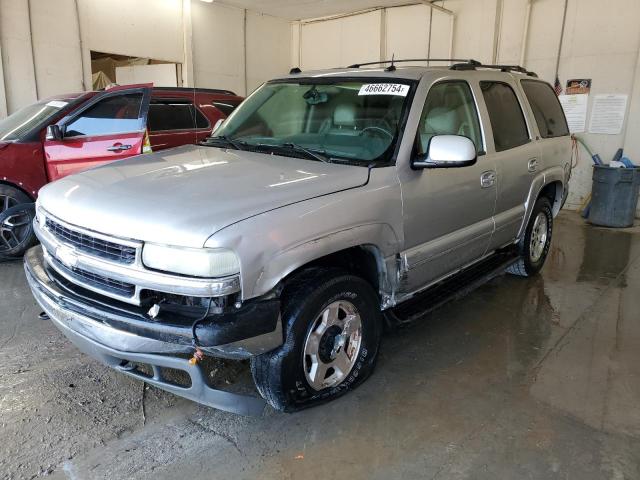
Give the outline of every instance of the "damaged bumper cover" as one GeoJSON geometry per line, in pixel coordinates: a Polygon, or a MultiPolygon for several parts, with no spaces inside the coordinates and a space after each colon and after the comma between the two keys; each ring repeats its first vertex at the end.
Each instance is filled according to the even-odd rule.
{"type": "MultiPolygon", "coordinates": [[[[236,413],[254,415],[261,413],[265,402],[259,398],[231,393],[209,387],[205,373],[199,365],[191,365],[187,359],[178,355],[193,353],[191,325],[169,325],[155,322],[143,316],[101,303],[93,302],[62,287],[49,276],[41,246],[33,248],[26,253],[24,261],[25,273],[34,297],[53,322],[80,350],[113,368],[175,394],[212,407],[236,413]],[[186,387],[172,382],[164,377],[162,370],[166,368],[180,370],[189,376],[190,386],[186,387]],[[131,362],[143,363],[151,367],[154,375],[148,375],[133,367],[131,362]]],[[[276,348],[283,343],[279,315],[279,300],[273,299],[246,304],[232,314],[213,315],[197,325],[197,336],[202,350],[211,355],[237,359],[250,357],[276,348]]]]}

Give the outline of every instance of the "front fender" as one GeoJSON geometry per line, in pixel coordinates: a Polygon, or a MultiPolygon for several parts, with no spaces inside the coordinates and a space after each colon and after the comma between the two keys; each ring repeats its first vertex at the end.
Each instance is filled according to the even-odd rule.
{"type": "Polygon", "coordinates": [[[220,230],[207,240],[204,246],[211,248],[221,247],[233,249],[239,257],[241,278],[242,299],[246,300],[266,294],[290,273],[310,262],[347,248],[362,246],[368,249],[377,258],[379,270],[384,270],[384,266],[401,250],[402,234],[402,206],[400,190],[394,168],[373,169],[369,184],[362,187],[296,203],[249,218],[220,230]]]}
{"type": "Polygon", "coordinates": [[[385,278],[387,277],[386,261],[388,257],[394,259],[394,253],[397,249],[398,239],[389,225],[383,224],[369,224],[354,227],[324,235],[315,239],[293,247],[275,255],[266,263],[253,288],[253,296],[261,295],[272,289],[284,278],[297,269],[315,260],[349,248],[361,246],[366,248],[373,253],[376,258],[379,269],[385,278]]]}

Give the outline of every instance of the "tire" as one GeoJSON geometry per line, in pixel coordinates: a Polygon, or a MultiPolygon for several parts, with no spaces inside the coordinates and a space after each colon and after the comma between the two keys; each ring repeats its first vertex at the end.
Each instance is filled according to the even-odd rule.
{"type": "Polygon", "coordinates": [[[508,267],[507,272],[518,276],[529,277],[537,274],[543,266],[547,257],[551,242],[553,227],[553,216],[550,201],[545,197],[541,197],[536,201],[529,221],[523,237],[518,244],[519,258],[515,263],[508,267]]]}
{"type": "Polygon", "coordinates": [[[370,284],[361,278],[339,269],[327,269],[315,268],[304,271],[286,286],[282,293],[281,316],[285,338],[284,344],[276,350],[251,358],[251,369],[254,381],[259,392],[270,405],[280,411],[293,412],[335,399],[361,384],[373,371],[379,347],[382,327],[382,316],[379,308],[380,300],[370,284]]]}
{"type": "Polygon", "coordinates": [[[28,203],[32,203],[33,201],[29,196],[22,191],[10,185],[2,184],[0,182],[0,214],[9,208],[10,208],[19,204],[28,203]]]}
{"type": "Polygon", "coordinates": [[[35,205],[32,203],[22,203],[14,206],[0,213],[0,259],[5,260],[15,259],[20,257],[37,242],[33,227],[33,220],[35,216],[35,205]]]}

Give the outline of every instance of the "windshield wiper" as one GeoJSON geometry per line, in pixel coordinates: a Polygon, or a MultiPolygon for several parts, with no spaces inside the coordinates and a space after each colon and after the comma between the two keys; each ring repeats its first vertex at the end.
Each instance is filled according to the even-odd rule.
{"type": "Polygon", "coordinates": [[[209,146],[214,143],[222,143],[227,146],[231,146],[233,148],[237,150],[246,150],[246,144],[235,140],[223,135],[221,136],[209,137],[202,142],[201,143],[202,145],[209,146]]]}
{"type": "Polygon", "coordinates": [[[289,143],[276,144],[272,145],[268,144],[258,144],[255,146],[262,148],[272,148],[279,149],[292,150],[303,153],[309,158],[326,163],[330,163],[330,159],[322,152],[314,151],[293,143],[287,142],[289,143]]]}

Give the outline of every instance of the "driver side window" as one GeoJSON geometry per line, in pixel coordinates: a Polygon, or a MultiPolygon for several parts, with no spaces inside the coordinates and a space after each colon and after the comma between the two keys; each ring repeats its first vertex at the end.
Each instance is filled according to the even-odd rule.
{"type": "Polygon", "coordinates": [[[427,96],[418,129],[418,154],[426,154],[431,138],[437,135],[458,135],[467,137],[473,141],[478,152],[483,150],[481,131],[475,104],[469,85],[464,81],[445,81],[432,86],[427,96]]]}

